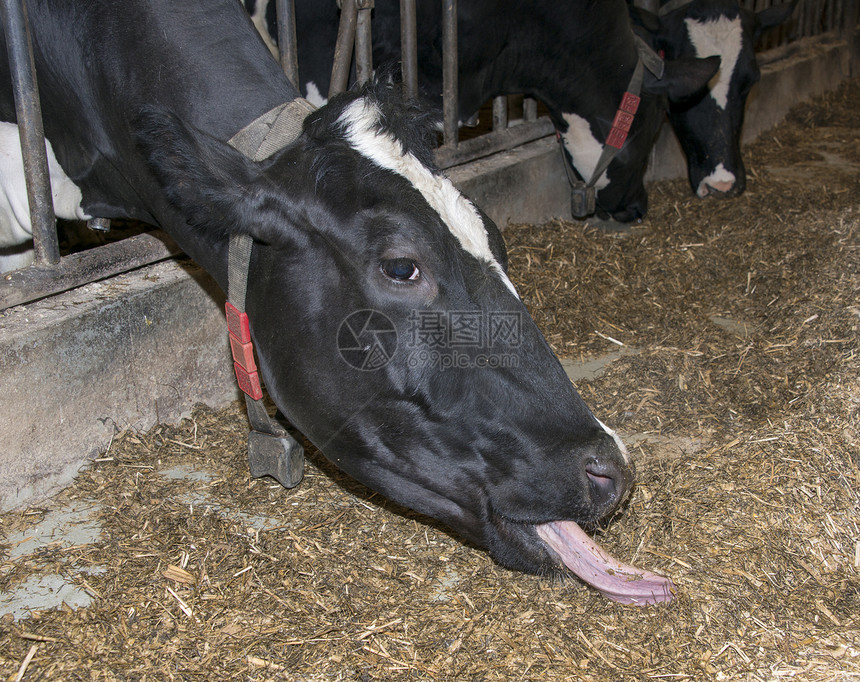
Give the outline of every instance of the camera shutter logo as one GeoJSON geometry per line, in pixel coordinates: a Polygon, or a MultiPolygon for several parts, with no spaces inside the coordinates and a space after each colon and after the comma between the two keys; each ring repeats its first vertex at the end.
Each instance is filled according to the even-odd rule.
{"type": "Polygon", "coordinates": [[[378,311],[368,309],[354,312],[343,320],[338,330],[337,345],[341,356],[346,363],[357,370],[372,371],[380,369],[390,361],[397,349],[397,333],[393,322],[385,315],[378,311]]]}

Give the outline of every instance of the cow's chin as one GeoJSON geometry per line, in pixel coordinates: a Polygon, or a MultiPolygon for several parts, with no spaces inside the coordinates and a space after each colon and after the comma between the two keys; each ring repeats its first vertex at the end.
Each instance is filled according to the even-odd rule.
{"type": "Polygon", "coordinates": [[[536,524],[513,521],[493,513],[492,524],[496,533],[490,544],[490,555],[502,565],[527,572],[548,575],[568,575],[572,573],[606,597],[623,604],[638,605],[656,604],[673,600],[676,589],[672,581],[666,577],[628,565],[611,556],[583,531],[579,524],[571,520],[557,520],[536,524]]]}

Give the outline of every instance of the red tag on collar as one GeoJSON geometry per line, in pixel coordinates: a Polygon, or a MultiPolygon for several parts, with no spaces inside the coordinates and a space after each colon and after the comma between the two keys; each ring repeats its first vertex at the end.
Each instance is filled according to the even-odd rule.
{"type": "Polygon", "coordinates": [[[613,147],[620,150],[627,138],[627,132],[614,127],[612,127],[608,135],[606,141],[606,145],[613,147]]]}
{"type": "Polygon", "coordinates": [[[606,140],[606,144],[620,150],[625,142],[631,127],[640,102],[640,97],[629,92],[625,92],[615,116],[612,126],[606,140]]]}
{"type": "Polygon", "coordinates": [[[234,361],[234,368],[240,389],[254,400],[260,400],[263,394],[260,379],[254,359],[252,343],[250,333],[249,319],[246,313],[240,311],[228,301],[225,306],[231,351],[234,361]]]}
{"type": "Polygon", "coordinates": [[[619,111],[623,111],[635,116],[638,109],[640,101],[640,97],[629,92],[625,91],[619,106],[619,111]]]}
{"type": "Polygon", "coordinates": [[[261,384],[258,372],[249,372],[242,367],[239,363],[234,363],[234,368],[236,375],[239,388],[250,397],[255,400],[261,400],[263,396],[261,384]]]}
{"type": "Polygon", "coordinates": [[[247,343],[251,341],[248,317],[246,313],[240,311],[233,305],[227,301],[225,308],[228,330],[231,336],[235,337],[242,343],[247,343]]]}

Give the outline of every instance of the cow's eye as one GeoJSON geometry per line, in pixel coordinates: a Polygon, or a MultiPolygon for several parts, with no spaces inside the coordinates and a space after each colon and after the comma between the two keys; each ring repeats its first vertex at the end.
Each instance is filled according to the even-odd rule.
{"type": "Polygon", "coordinates": [[[399,282],[416,281],[420,278],[421,273],[415,261],[407,258],[396,258],[383,261],[381,265],[381,269],[384,274],[391,279],[399,282]]]}

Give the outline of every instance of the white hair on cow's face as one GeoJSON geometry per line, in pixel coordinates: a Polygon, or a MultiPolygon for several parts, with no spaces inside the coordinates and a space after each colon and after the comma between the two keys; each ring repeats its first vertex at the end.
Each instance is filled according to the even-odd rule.
{"type": "Polygon", "coordinates": [[[701,180],[697,189],[697,195],[702,198],[708,195],[712,189],[720,192],[727,192],[733,187],[736,181],[736,175],[725,168],[723,164],[719,163],[710,174],[701,180]]]}
{"type": "Polygon", "coordinates": [[[612,437],[622,456],[626,464],[630,464],[630,457],[625,445],[616,432],[607,426],[597,418],[598,423],[609,436],[612,437]]]}
{"type": "Polygon", "coordinates": [[[698,57],[721,56],[720,68],[709,84],[711,96],[719,107],[725,110],[727,105],[729,86],[741,51],[743,36],[740,16],[731,19],[723,16],[711,21],[702,22],[689,18],[685,19],[689,37],[698,57]]]}
{"type": "MultiPolygon", "coordinates": [[[[566,148],[572,158],[574,166],[582,178],[588,181],[596,168],[604,146],[593,136],[590,125],[586,119],[574,113],[562,113],[563,117],[568,124],[568,128],[562,137],[566,148]]],[[[598,191],[610,184],[605,170],[598,179],[594,186],[598,191]]]]}
{"type": "Polygon", "coordinates": [[[375,104],[363,97],[356,100],[345,109],[340,119],[345,128],[347,140],[357,151],[377,165],[404,177],[416,188],[458,241],[463,249],[480,261],[487,262],[514,295],[518,296],[515,288],[491,251],[487,231],[475,206],[462,195],[447,178],[432,172],[411,153],[404,153],[401,143],[391,135],[379,129],[380,112],[375,104]]]}

